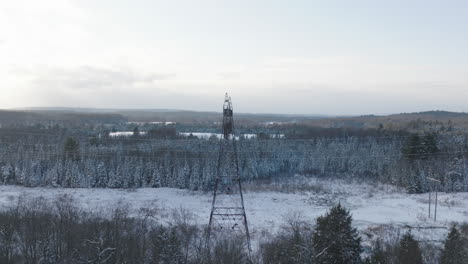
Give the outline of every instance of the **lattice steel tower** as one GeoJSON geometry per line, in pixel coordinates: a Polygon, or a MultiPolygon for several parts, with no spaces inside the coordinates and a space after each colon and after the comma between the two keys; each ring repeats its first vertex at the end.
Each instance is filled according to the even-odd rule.
{"type": "Polygon", "coordinates": [[[208,229],[208,241],[213,240],[215,235],[220,238],[227,238],[231,236],[236,236],[244,243],[249,255],[251,250],[250,237],[245,209],[240,176],[238,155],[234,130],[233,109],[231,99],[226,92],[223,108],[223,120],[222,124],[223,132],[220,142],[220,147],[216,177],[213,196],[212,205],[208,229]]]}

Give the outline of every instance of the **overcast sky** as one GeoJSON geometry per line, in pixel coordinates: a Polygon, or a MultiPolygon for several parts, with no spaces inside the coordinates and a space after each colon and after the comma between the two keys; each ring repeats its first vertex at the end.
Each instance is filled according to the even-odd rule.
{"type": "Polygon", "coordinates": [[[188,0],[184,1],[132,0],[0,0],[0,108],[39,106],[95,107],[104,108],[160,108],[202,110],[219,110],[226,90],[232,95],[235,110],[239,112],[260,112],[314,114],[377,114],[442,109],[454,111],[468,111],[468,1],[398,0],[339,1],[253,0],[220,1],[188,0]]]}

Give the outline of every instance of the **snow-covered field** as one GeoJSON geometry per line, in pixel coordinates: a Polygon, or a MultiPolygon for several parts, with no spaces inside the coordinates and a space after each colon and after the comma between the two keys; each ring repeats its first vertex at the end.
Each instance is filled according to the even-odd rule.
{"type": "MultiPolygon", "coordinates": [[[[223,135],[218,133],[200,132],[182,132],[178,135],[189,137],[190,135],[196,137],[200,139],[208,139],[213,136],[217,137],[219,140],[222,136],[223,135]]],[[[134,135],[134,131],[120,131],[118,132],[110,132],[109,135],[111,137],[129,137],[134,135]]],[[[241,136],[247,139],[257,138],[257,134],[242,134],[241,136]]],[[[270,135],[270,136],[279,138],[283,138],[285,136],[282,134],[278,134],[276,135],[270,135]]],[[[146,132],[140,131],[140,135],[144,135],[148,133],[146,132]]],[[[236,139],[239,139],[241,137],[237,136],[236,135],[236,139]]]]}
{"type": "MultiPolygon", "coordinates": [[[[428,218],[428,194],[407,194],[402,190],[392,186],[351,183],[340,180],[319,180],[312,178],[305,183],[301,180],[299,192],[290,187],[292,183],[261,185],[245,185],[245,203],[249,224],[254,238],[265,231],[273,232],[285,224],[290,217],[299,217],[304,220],[313,223],[316,217],[324,214],[331,205],[340,202],[351,211],[356,226],[364,235],[365,240],[377,236],[381,231],[389,228],[403,232],[405,228],[411,227],[413,231],[421,240],[432,241],[440,241],[444,238],[451,223],[456,222],[468,222],[468,193],[439,193],[439,202],[436,222],[428,218]]],[[[200,225],[207,224],[211,205],[211,194],[170,188],[124,190],[114,189],[74,189],[30,188],[11,186],[0,186],[0,205],[3,209],[14,204],[20,196],[26,196],[32,198],[43,197],[51,200],[63,194],[71,195],[83,209],[99,212],[105,212],[119,203],[127,203],[134,212],[142,208],[157,208],[159,212],[158,217],[163,221],[170,221],[171,211],[183,208],[193,212],[194,221],[200,225]]]]}
{"type": "Polygon", "coordinates": [[[173,125],[177,124],[176,122],[168,121],[164,122],[160,121],[155,121],[151,122],[127,122],[127,124],[143,125],[147,124],[156,125],[173,125]]]}
{"type": "MultiPolygon", "coordinates": [[[[208,139],[213,136],[217,137],[218,139],[222,138],[222,134],[216,133],[209,133],[191,132],[181,132],[183,133],[178,133],[183,136],[187,136],[187,137],[191,135],[200,139],[208,139]]],[[[242,136],[248,139],[254,138],[258,135],[254,134],[242,134],[242,136]]],[[[236,139],[239,139],[239,137],[236,137],[236,139]]]]}
{"type": "MultiPolygon", "coordinates": [[[[127,137],[135,135],[133,131],[121,131],[119,132],[110,132],[109,135],[111,137],[127,137]]],[[[140,132],[140,135],[144,135],[148,132],[140,132]]]]}

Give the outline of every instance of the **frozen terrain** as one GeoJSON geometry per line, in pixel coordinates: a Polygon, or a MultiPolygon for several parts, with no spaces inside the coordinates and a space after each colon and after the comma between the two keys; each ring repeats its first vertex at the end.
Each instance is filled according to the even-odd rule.
{"type": "MultiPolygon", "coordinates": [[[[428,218],[428,194],[408,194],[398,188],[387,185],[373,185],[362,183],[352,183],[340,180],[318,180],[314,178],[306,179],[301,178],[300,182],[291,181],[287,183],[265,184],[245,184],[245,202],[249,224],[254,238],[267,231],[273,232],[277,230],[292,217],[298,218],[313,223],[316,217],[324,214],[331,205],[340,202],[351,211],[356,226],[361,232],[366,240],[374,238],[386,230],[392,229],[394,233],[410,227],[421,241],[440,241],[444,238],[451,223],[456,222],[468,222],[468,193],[439,193],[439,201],[437,217],[437,222],[428,218]]],[[[182,208],[187,209],[193,213],[194,221],[200,225],[207,224],[211,205],[211,194],[170,188],[124,190],[120,189],[75,189],[31,188],[12,186],[0,186],[0,205],[3,209],[14,205],[19,197],[24,196],[31,198],[43,197],[51,200],[58,196],[66,194],[72,196],[83,209],[99,212],[104,212],[119,203],[127,203],[134,212],[142,208],[157,208],[158,218],[164,222],[170,220],[171,211],[182,208]]]]}
{"type": "MultiPolygon", "coordinates": [[[[109,135],[111,137],[129,137],[134,135],[134,132],[132,131],[122,131],[118,132],[110,132],[109,135]]],[[[142,135],[143,135],[147,133],[148,132],[139,132],[141,136],[142,135]]]]}
{"type": "MultiPolygon", "coordinates": [[[[183,136],[187,136],[187,137],[191,135],[200,139],[208,139],[213,136],[217,137],[218,139],[222,138],[222,134],[216,133],[209,133],[191,132],[181,132],[183,133],[178,133],[183,136]]],[[[258,135],[254,134],[242,134],[242,136],[249,139],[254,138],[258,135]]],[[[239,139],[239,137],[236,137],[236,139],[239,139]]]]}
{"type": "MultiPolygon", "coordinates": [[[[220,138],[222,137],[222,134],[216,133],[211,133],[191,132],[181,132],[183,133],[179,133],[179,135],[188,137],[189,135],[196,137],[200,139],[208,139],[213,136],[220,138]]],[[[109,135],[111,137],[129,137],[134,135],[134,131],[120,131],[118,132],[110,132],[109,135]]],[[[249,139],[254,138],[258,135],[254,134],[242,134],[242,136],[249,139]]],[[[140,135],[144,135],[148,133],[146,132],[140,131],[140,135]]],[[[278,137],[283,137],[283,135],[278,135],[278,137]]],[[[239,136],[235,138],[239,139],[239,136]]]]}

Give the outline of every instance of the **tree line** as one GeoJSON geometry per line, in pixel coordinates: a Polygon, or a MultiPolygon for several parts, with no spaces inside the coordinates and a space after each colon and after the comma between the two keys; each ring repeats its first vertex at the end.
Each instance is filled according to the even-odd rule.
{"type": "MultiPolygon", "coordinates": [[[[32,128],[28,130],[0,129],[0,183],[30,186],[40,186],[100,188],[174,187],[195,190],[211,190],[217,172],[220,140],[214,137],[207,140],[193,137],[180,137],[174,128],[153,129],[141,136],[113,138],[105,134],[95,135],[79,130],[71,130],[56,128],[32,128]]],[[[312,175],[322,177],[346,177],[354,179],[383,182],[406,187],[409,192],[420,193],[436,188],[447,192],[468,191],[468,173],[466,169],[467,137],[463,135],[447,136],[432,134],[414,134],[409,136],[365,137],[348,136],[328,138],[319,137],[308,140],[280,138],[269,139],[249,138],[240,138],[237,142],[237,147],[241,177],[246,181],[287,177],[295,174],[312,175]],[[432,184],[426,177],[436,178],[441,181],[440,187],[432,184]]],[[[228,171],[233,169],[224,166],[221,170],[228,171]]]]}
{"type": "Polygon", "coordinates": [[[158,218],[158,209],[141,209],[137,212],[131,212],[125,203],[109,208],[106,213],[97,215],[77,207],[74,200],[65,194],[53,200],[37,199],[31,200],[23,197],[14,205],[0,212],[0,262],[5,264],[22,263],[34,264],[39,263],[86,263],[99,264],[108,263],[215,264],[263,264],[421,264],[425,263],[458,264],[466,263],[468,243],[467,239],[468,231],[466,225],[461,227],[453,226],[449,232],[441,248],[426,248],[408,231],[395,242],[385,242],[386,237],[381,237],[371,246],[364,246],[361,238],[352,224],[352,217],[349,211],[340,204],[335,205],[325,214],[314,220],[299,221],[289,220],[280,232],[272,234],[266,239],[257,240],[258,246],[249,254],[239,237],[226,237],[207,243],[206,229],[193,223],[190,212],[182,209],[172,212],[171,221],[162,223],[158,218]]]}

